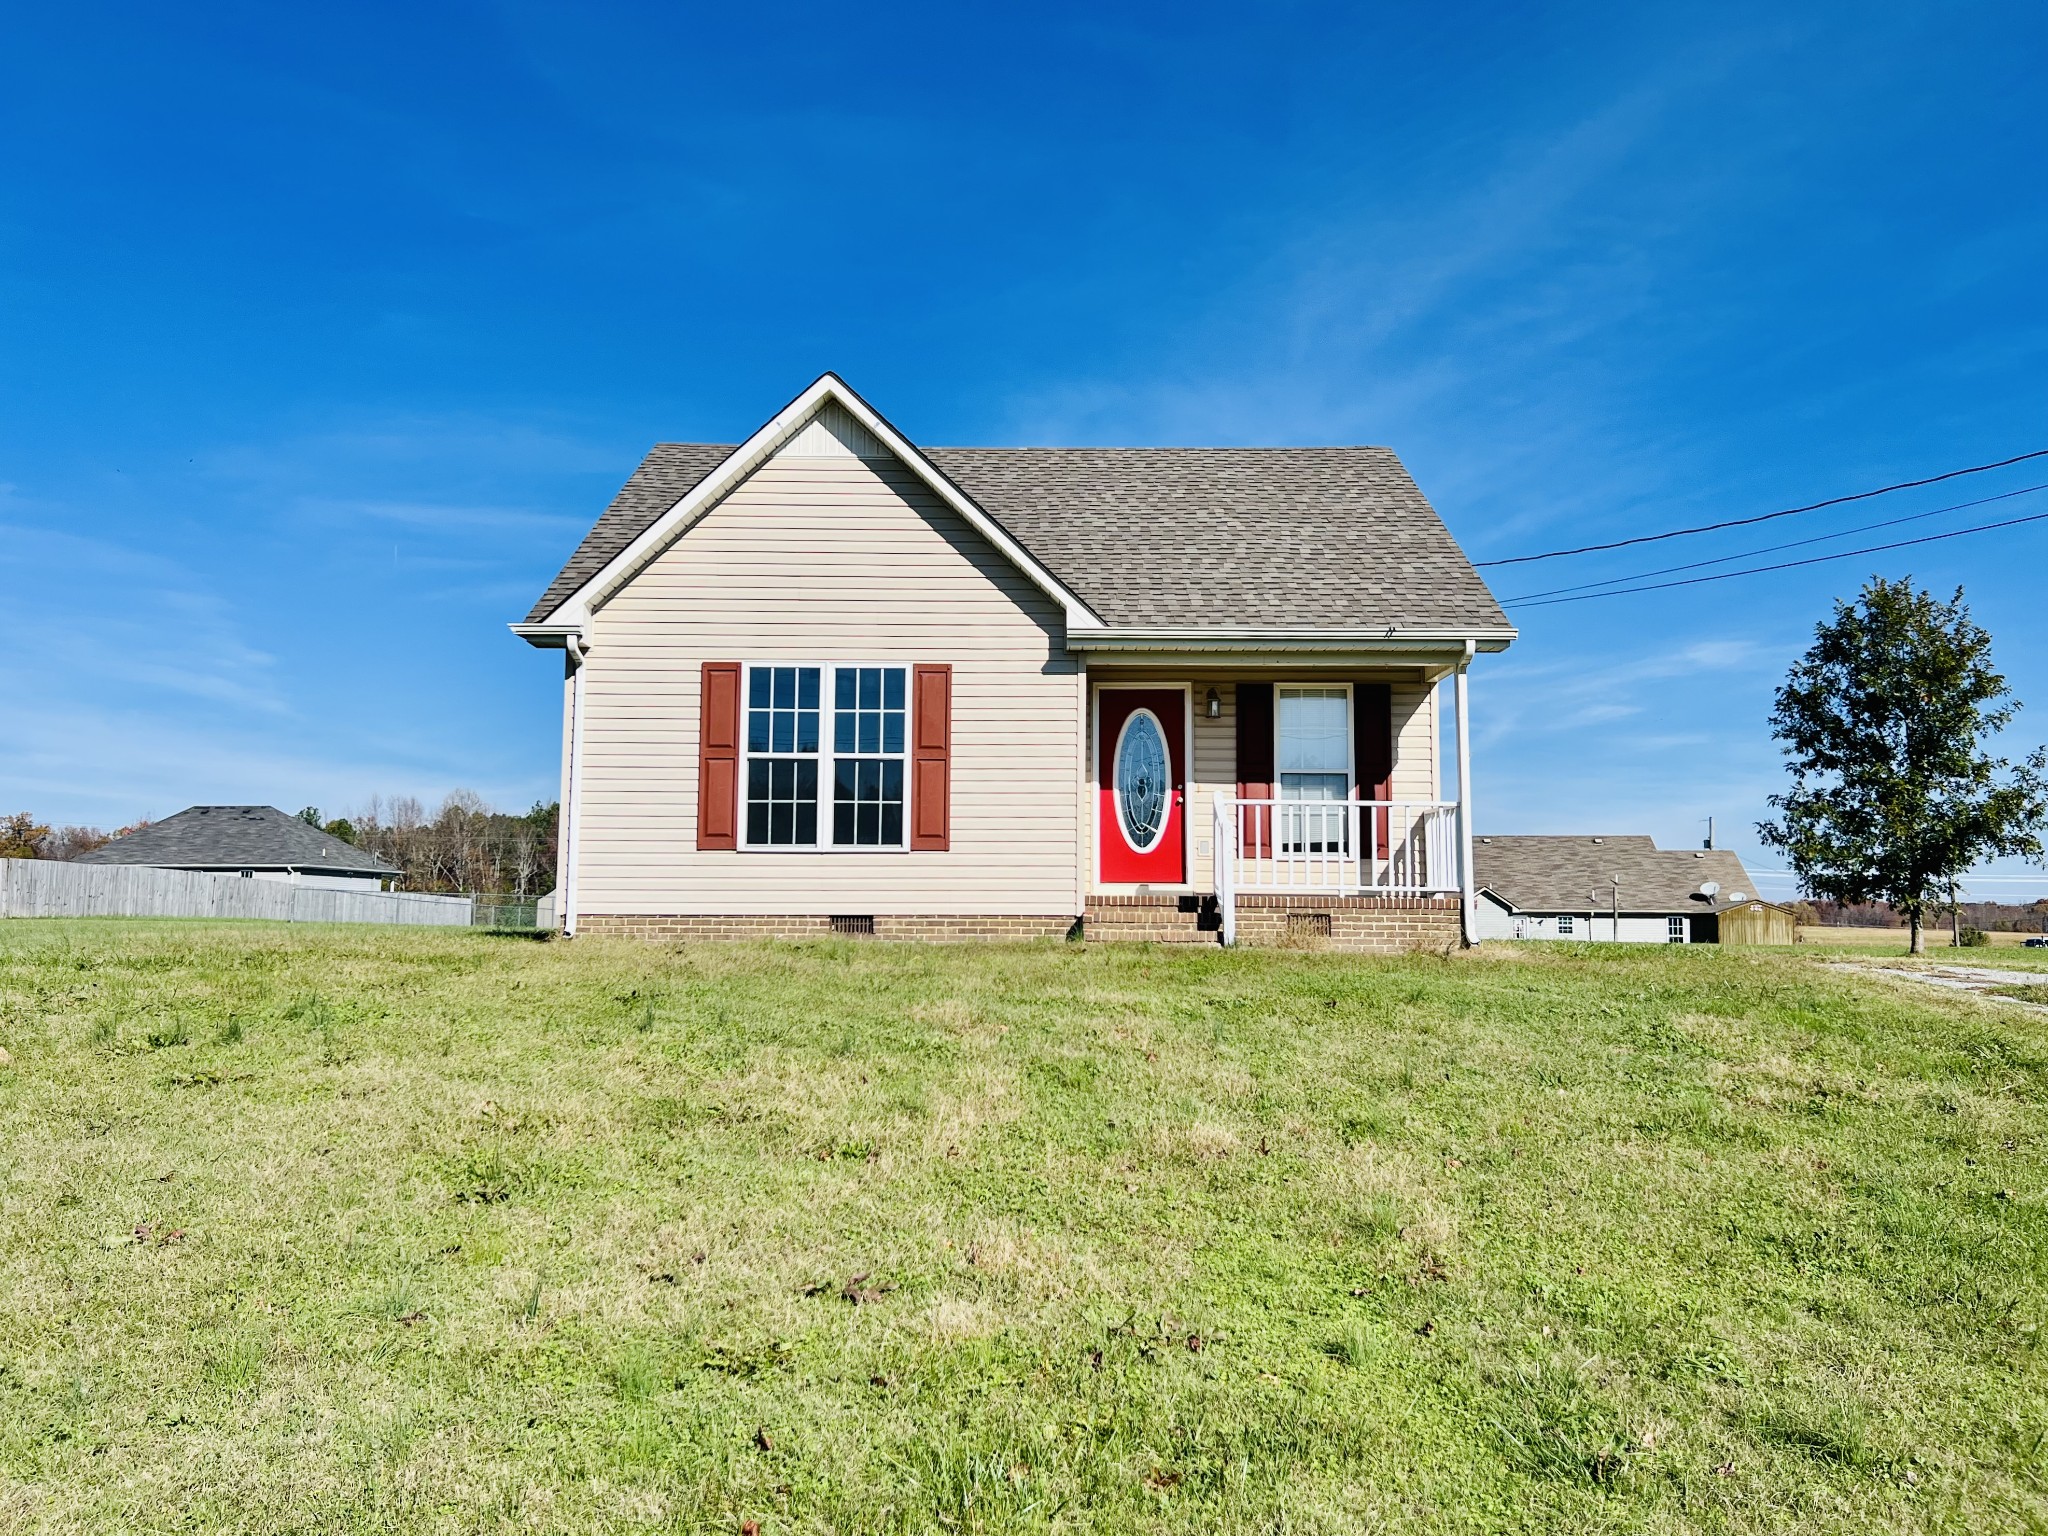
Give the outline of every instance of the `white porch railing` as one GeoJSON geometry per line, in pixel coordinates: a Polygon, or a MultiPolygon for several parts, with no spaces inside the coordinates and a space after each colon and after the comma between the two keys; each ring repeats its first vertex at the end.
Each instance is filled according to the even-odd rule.
{"type": "Polygon", "coordinates": [[[1313,894],[1335,896],[1460,894],[1456,802],[1320,801],[1240,798],[1219,790],[1214,799],[1213,832],[1214,882],[1225,944],[1234,943],[1236,897],[1242,893],[1313,894]]]}

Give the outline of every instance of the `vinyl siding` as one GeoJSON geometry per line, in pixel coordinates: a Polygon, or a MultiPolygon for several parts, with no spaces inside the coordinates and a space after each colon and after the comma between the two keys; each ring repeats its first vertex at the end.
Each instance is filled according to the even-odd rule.
{"type": "Polygon", "coordinates": [[[1080,755],[1082,668],[1065,650],[1061,611],[901,465],[841,451],[780,454],[756,470],[593,614],[586,676],[579,909],[588,914],[1071,914],[1079,911],[1081,834],[1073,775],[1080,755]],[[695,838],[700,663],[719,662],[944,662],[953,666],[951,847],[947,852],[698,851],[695,838]]]}

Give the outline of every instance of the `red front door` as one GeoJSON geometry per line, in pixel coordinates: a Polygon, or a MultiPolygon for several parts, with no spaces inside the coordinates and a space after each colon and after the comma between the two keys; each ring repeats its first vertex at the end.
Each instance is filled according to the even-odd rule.
{"type": "Polygon", "coordinates": [[[1105,687],[1098,692],[1098,838],[1100,880],[1106,884],[1182,884],[1186,883],[1185,790],[1186,694],[1181,689],[1105,687]]]}

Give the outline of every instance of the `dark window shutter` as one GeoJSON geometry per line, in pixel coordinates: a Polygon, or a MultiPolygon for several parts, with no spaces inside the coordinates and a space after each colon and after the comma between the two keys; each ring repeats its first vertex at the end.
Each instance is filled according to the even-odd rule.
{"type": "MultiPolygon", "coordinates": [[[[1235,688],[1237,794],[1240,798],[1269,799],[1275,795],[1275,700],[1273,684],[1239,682],[1235,688]]],[[[1241,853],[1247,856],[1270,855],[1272,847],[1270,811],[1240,812],[1241,853]]]]}
{"type": "Polygon", "coordinates": [[[1236,687],[1236,747],[1238,795],[1249,798],[1270,798],[1273,792],[1274,766],[1274,689],[1271,683],[1239,683],[1236,687]]]}
{"type": "Polygon", "coordinates": [[[705,662],[702,667],[700,710],[700,742],[698,799],[698,848],[704,850],[732,850],[738,847],[741,664],[736,662],[705,662]]]}
{"type": "MultiPolygon", "coordinates": [[[[1358,683],[1353,686],[1354,757],[1356,770],[1356,798],[1366,800],[1390,800],[1394,759],[1391,686],[1384,683],[1358,683]]],[[[1390,812],[1382,808],[1377,814],[1373,846],[1374,857],[1387,857],[1390,832],[1390,812]]]]}
{"type": "Polygon", "coordinates": [[[1394,745],[1391,711],[1391,686],[1384,683],[1354,684],[1354,743],[1358,799],[1391,799],[1394,745]]]}
{"type": "Polygon", "coordinates": [[[951,666],[945,665],[920,665],[913,668],[913,704],[911,796],[911,846],[912,851],[946,851],[950,845],[951,666]]]}

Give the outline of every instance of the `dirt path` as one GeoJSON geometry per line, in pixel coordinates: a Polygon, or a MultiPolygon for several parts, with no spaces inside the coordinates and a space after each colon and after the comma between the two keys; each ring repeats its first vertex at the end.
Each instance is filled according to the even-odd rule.
{"type": "Polygon", "coordinates": [[[1942,965],[1924,969],[1869,961],[1831,960],[1830,965],[1864,974],[1899,978],[1927,985],[1971,994],[1999,1003],[2048,1015],[2048,1005],[2002,994],[1999,989],[2023,986],[2048,993],[2048,979],[2035,972],[1962,965],[1942,965]]]}

